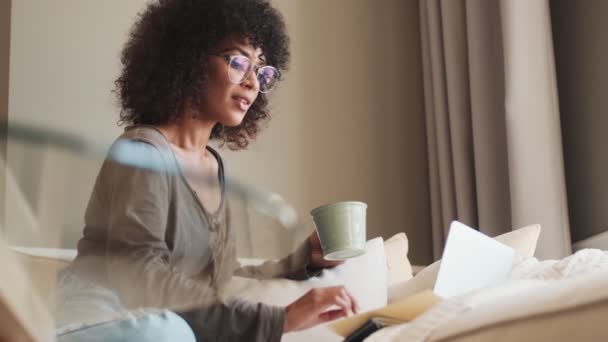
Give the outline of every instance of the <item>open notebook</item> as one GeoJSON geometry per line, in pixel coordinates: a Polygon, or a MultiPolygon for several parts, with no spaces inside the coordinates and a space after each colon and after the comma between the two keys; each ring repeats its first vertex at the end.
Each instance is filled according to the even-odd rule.
{"type": "Polygon", "coordinates": [[[401,322],[410,321],[428,309],[443,298],[448,298],[464,294],[477,289],[498,284],[506,280],[512,270],[513,260],[515,253],[513,249],[455,220],[451,224],[438,275],[433,290],[428,290],[409,296],[382,308],[358,314],[335,322],[329,325],[330,329],[340,336],[347,337],[372,320],[380,318],[380,321],[401,322]]]}

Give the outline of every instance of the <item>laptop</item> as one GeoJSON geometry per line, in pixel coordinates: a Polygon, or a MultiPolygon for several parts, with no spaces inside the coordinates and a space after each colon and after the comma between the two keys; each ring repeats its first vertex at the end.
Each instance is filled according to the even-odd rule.
{"type": "Polygon", "coordinates": [[[453,221],[450,226],[449,232],[436,282],[434,288],[434,293],[444,298],[448,298],[456,296],[485,287],[496,285],[506,281],[512,269],[515,251],[511,248],[458,221],[453,221]]]}

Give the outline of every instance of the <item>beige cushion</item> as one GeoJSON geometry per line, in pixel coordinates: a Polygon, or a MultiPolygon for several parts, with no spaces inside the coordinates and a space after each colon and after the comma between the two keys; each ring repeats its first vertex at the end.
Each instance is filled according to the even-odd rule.
{"type": "Polygon", "coordinates": [[[19,259],[11,249],[7,246],[2,237],[0,237],[0,268],[4,274],[3,279],[0,283],[0,341],[54,341],[55,337],[53,320],[46,304],[40,298],[39,294],[33,286],[19,259]]]}
{"type": "MultiPolygon", "coordinates": [[[[388,302],[392,302],[400,298],[404,298],[424,290],[433,288],[436,280],[440,265],[440,259],[422,270],[412,279],[404,283],[399,284],[389,292],[388,302]]],[[[524,257],[529,257],[533,256],[541,228],[539,224],[524,227],[501,235],[494,239],[509,246],[515,250],[520,255],[524,257]]]]}
{"type": "Polygon", "coordinates": [[[408,240],[405,233],[399,233],[385,241],[384,246],[387,261],[388,279],[388,285],[389,289],[394,285],[404,282],[412,278],[412,267],[408,258],[408,240]]]}
{"type": "Polygon", "coordinates": [[[515,249],[516,253],[523,257],[530,257],[534,256],[539,236],[541,232],[541,227],[538,223],[533,225],[527,226],[495,237],[496,240],[515,249]]]}

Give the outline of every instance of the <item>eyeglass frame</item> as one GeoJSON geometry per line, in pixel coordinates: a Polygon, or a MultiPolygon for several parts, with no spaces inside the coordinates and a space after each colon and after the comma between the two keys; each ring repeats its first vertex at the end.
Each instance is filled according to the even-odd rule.
{"type": "Polygon", "coordinates": [[[278,76],[275,83],[272,88],[266,91],[262,91],[260,87],[259,91],[265,94],[269,93],[274,89],[276,85],[281,79],[281,75],[280,71],[273,66],[267,65],[258,66],[253,63],[250,58],[244,55],[240,54],[233,54],[235,55],[216,53],[211,53],[208,55],[219,57],[225,60],[228,64],[228,72],[230,72],[231,64],[233,58],[238,57],[242,57],[247,59],[250,63],[249,69],[245,73],[242,80],[239,82],[235,82],[231,79],[229,74],[228,75],[228,79],[235,84],[240,84],[244,82],[253,70],[254,72],[255,70],[256,80],[259,75],[259,70],[266,67],[269,67],[275,70],[278,76]]]}

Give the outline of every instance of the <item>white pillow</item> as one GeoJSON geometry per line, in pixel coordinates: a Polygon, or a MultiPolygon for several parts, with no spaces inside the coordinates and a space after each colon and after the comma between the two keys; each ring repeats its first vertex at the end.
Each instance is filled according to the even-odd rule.
{"type": "MultiPolygon", "coordinates": [[[[387,266],[384,246],[382,238],[376,238],[366,242],[366,253],[358,257],[349,259],[343,264],[332,269],[325,269],[320,276],[303,281],[295,281],[284,279],[257,280],[238,277],[233,277],[227,293],[232,296],[255,302],[262,302],[270,305],[285,306],[291,303],[313,288],[340,285],[344,285],[347,289],[357,300],[362,311],[367,311],[387,305],[387,266]]],[[[311,341],[315,340],[332,341],[341,341],[341,338],[331,332],[323,326],[299,332],[285,334],[283,341],[311,341]]]]}
{"type": "MultiPolygon", "coordinates": [[[[540,225],[536,224],[518,229],[495,237],[496,240],[514,249],[516,253],[523,257],[532,257],[534,253],[541,229],[540,225]]],[[[412,279],[404,283],[399,284],[390,291],[388,301],[391,302],[414,294],[421,291],[433,288],[436,281],[440,265],[440,259],[422,270],[412,279]]]]}

